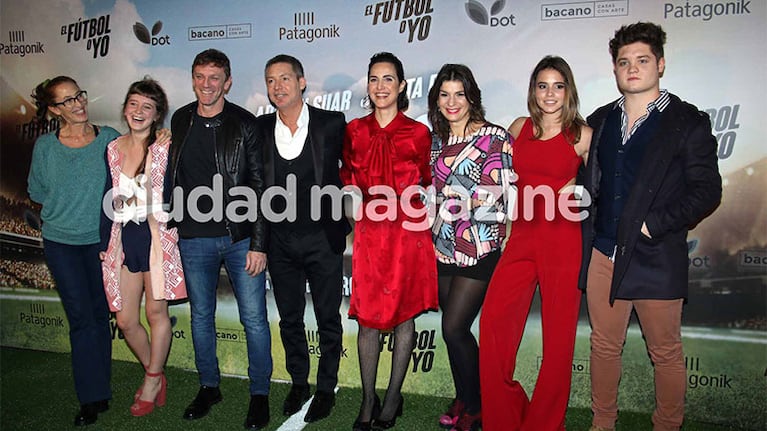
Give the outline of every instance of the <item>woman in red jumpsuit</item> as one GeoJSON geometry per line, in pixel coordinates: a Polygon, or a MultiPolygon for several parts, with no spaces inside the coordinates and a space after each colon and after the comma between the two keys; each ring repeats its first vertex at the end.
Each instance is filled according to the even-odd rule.
{"type": "Polygon", "coordinates": [[[431,183],[430,158],[431,136],[426,126],[405,116],[402,112],[408,107],[403,67],[399,59],[391,53],[380,53],[372,56],[368,69],[367,94],[374,112],[354,120],[347,125],[341,176],[344,183],[358,187],[364,199],[356,217],[352,261],[353,287],[348,315],[358,321],[358,351],[363,394],[363,401],[359,415],[353,426],[354,430],[385,429],[393,427],[402,410],[403,401],[401,389],[415,343],[415,317],[428,310],[437,310],[437,287],[436,260],[425,210],[419,190],[431,183]],[[391,375],[382,408],[374,390],[380,349],[379,340],[380,331],[393,331],[394,335],[391,375]]]}
{"type": "Polygon", "coordinates": [[[509,242],[496,267],[486,295],[480,320],[480,381],[483,409],[483,430],[488,431],[545,431],[564,430],[565,415],[569,397],[573,354],[581,294],[577,286],[581,252],[581,235],[577,209],[566,205],[574,206],[572,192],[578,167],[586,158],[592,132],[578,113],[578,96],[570,67],[562,58],[547,56],[540,61],[531,74],[527,103],[530,116],[516,119],[508,129],[514,140],[513,150],[514,166],[519,178],[516,216],[509,242]],[[543,347],[543,360],[531,400],[514,376],[517,355],[536,285],[540,286],[543,347]]]}

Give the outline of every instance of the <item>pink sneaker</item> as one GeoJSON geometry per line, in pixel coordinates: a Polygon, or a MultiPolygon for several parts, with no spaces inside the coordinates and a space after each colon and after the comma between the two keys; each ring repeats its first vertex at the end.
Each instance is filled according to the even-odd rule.
{"type": "Polygon", "coordinates": [[[454,399],[446,412],[439,418],[439,422],[440,426],[444,428],[449,429],[453,428],[457,422],[465,407],[463,401],[456,399],[454,399]]]}

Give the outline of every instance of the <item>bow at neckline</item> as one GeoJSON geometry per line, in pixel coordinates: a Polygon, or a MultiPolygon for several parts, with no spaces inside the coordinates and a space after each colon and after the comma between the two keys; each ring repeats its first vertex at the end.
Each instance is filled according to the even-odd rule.
{"type": "Polygon", "coordinates": [[[368,159],[369,175],[372,185],[392,185],[394,181],[393,178],[392,155],[395,149],[390,135],[382,130],[378,130],[371,136],[371,145],[368,159]]]}

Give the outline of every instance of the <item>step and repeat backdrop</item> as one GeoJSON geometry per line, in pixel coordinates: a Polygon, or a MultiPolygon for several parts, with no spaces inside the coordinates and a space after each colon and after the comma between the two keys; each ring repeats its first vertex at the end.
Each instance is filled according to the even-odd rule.
{"type": "MultiPolygon", "coordinates": [[[[407,115],[426,123],[427,94],[438,69],[445,63],[464,63],[472,69],[480,85],[489,120],[505,126],[526,113],[526,92],[530,71],[543,55],[562,55],[573,67],[584,116],[618,96],[607,43],[619,26],[639,21],[657,22],[667,31],[666,70],[661,85],[710,114],[724,183],[723,202],[716,212],[695,228],[689,235],[690,298],[684,312],[683,333],[688,371],[688,416],[697,420],[760,430],[767,426],[767,147],[764,143],[764,102],[767,98],[767,4],[762,0],[624,0],[620,1],[494,0],[328,0],[320,1],[92,0],[0,0],[0,251],[0,345],[54,351],[69,350],[66,319],[44,260],[36,211],[28,197],[26,179],[35,138],[59,126],[55,119],[43,125],[32,122],[35,111],[30,95],[37,83],[59,74],[73,76],[88,93],[91,121],[128,131],[121,118],[121,105],[129,84],[147,74],[164,85],[173,110],[193,100],[190,63],[198,52],[211,47],[225,51],[232,61],[233,86],[226,98],[258,115],[274,111],[267,98],[263,74],[265,62],[279,52],[294,55],[304,63],[308,85],[304,100],[313,106],[343,112],[348,120],[367,114],[364,104],[368,58],[378,51],[393,51],[404,63],[411,103],[407,115]]],[[[452,397],[452,385],[445,347],[441,338],[439,312],[417,318],[418,337],[405,390],[452,397]]],[[[624,410],[651,411],[654,402],[652,368],[636,323],[628,329],[620,403],[624,410]]],[[[216,333],[223,372],[246,376],[245,339],[225,272],[221,272],[216,333]]],[[[542,360],[539,303],[533,305],[521,348],[517,377],[531,390],[542,360]]],[[[572,406],[589,407],[589,328],[586,312],[582,309],[573,369],[572,406]]],[[[168,365],[194,369],[188,302],[171,305],[174,339],[168,365]]],[[[344,387],[359,387],[356,347],[356,322],[346,319],[340,383],[344,387]]],[[[272,295],[268,292],[276,380],[288,379],[272,295]]],[[[306,316],[306,332],[315,360],[321,353],[310,304],[306,316]]],[[[345,298],[341,312],[346,316],[349,296],[354,287],[348,243],[343,291],[345,298]]],[[[114,358],[134,360],[113,320],[114,358]]],[[[392,337],[383,334],[381,348],[385,353],[392,348],[392,337]]],[[[385,386],[389,367],[382,366],[379,382],[385,386]]]]}

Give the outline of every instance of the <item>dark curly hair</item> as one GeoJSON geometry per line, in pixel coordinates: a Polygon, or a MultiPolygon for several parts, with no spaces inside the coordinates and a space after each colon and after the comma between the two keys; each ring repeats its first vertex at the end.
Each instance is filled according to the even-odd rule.
{"type": "Polygon", "coordinates": [[[609,43],[609,47],[613,63],[617,60],[618,51],[624,46],[637,42],[642,42],[648,44],[657,61],[664,57],[664,45],[666,41],[666,33],[659,25],[648,22],[638,22],[633,24],[625,25],[616,31],[613,38],[609,43]]]}

